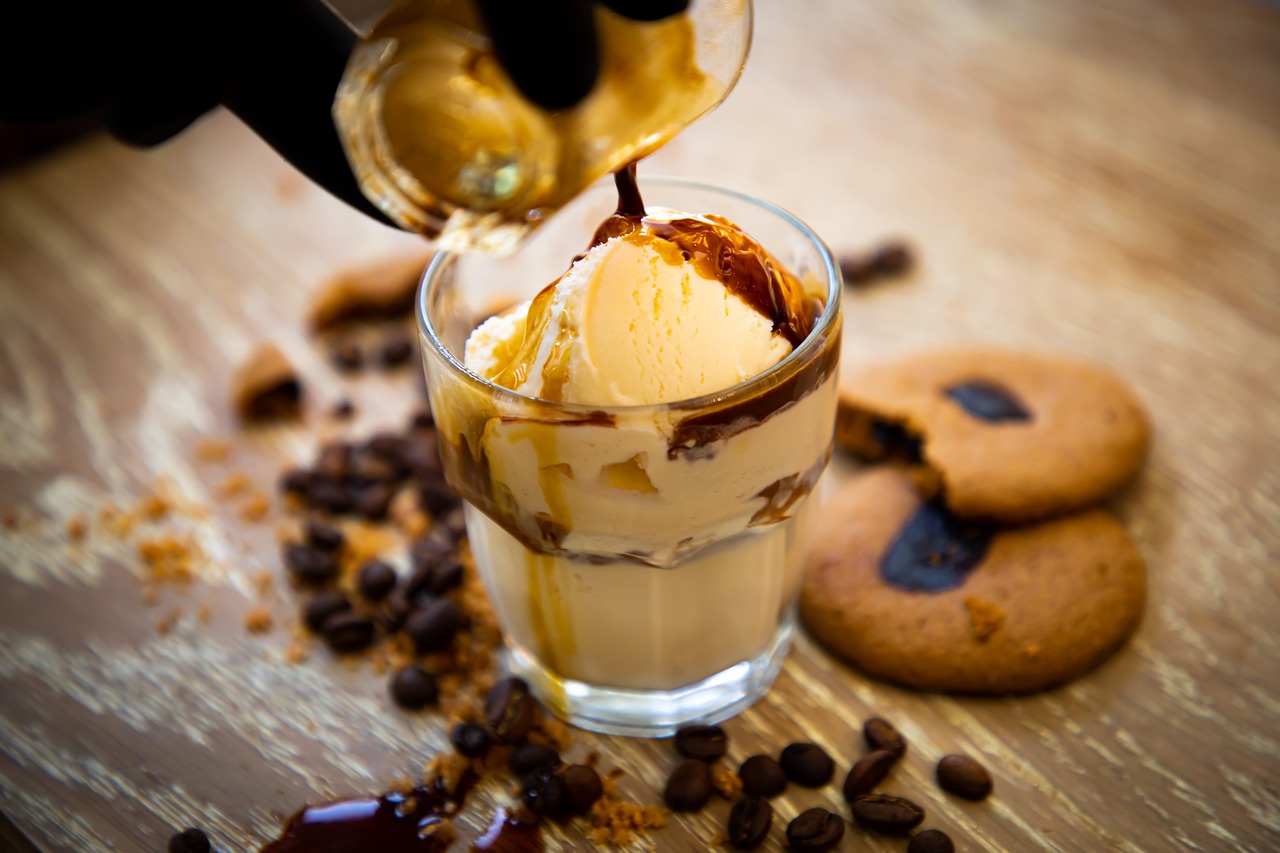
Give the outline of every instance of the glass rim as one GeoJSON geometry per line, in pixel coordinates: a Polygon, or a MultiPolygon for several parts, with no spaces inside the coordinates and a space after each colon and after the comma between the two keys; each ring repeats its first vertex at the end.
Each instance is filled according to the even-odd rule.
{"type": "MultiPolygon", "coordinates": [[[[698,396],[664,403],[632,405],[596,405],[564,402],[531,396],[497,384],[469,370],[443,342],[431,322],[428,312],[428,296],[435,282],[465,255],[456,252],[440,251],[435,254],[423,273],[417,293],[415,311],[419,334],[429,342],[432,352],[424,355],[442,359],[448,370],[468,385],[521,406],[533,405],[572,417],[582,417],[599,413],[634,416],[655,413],[715,408],[752,395],[759,389],[773,386],[800,369],[819,352],[840,311],[843,281],[832,252],[818,234],[802,220],[782,207],[746,193],[691,179],[671,176],[655,176],[639,178],[640,186],[673,187],[718,193],[755,206],[787,223],[818,251],[827,286],[826,302],[809,335],[785,357],[768,369],[730,387],[698,396]]],[[[612,175],[585,190],[584,195],[607,185],[612,187],[612,175]]]]}

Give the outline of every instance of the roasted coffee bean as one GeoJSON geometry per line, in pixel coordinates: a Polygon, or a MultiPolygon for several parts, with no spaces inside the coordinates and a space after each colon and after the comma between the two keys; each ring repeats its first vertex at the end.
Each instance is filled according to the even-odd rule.
{"type": "Polygon", "coordinates": [[[446,555],[433,563],[420,565],[409,578],[406,588],[413,599],[424,595],[439,596],[460,585],[463,579],[465,570],[463,564],[446,555]]]}
{"type": "Polygon", "coordinates": [[[384,561],[377,559],[371,559],[361,565],[357,578],[358,588],[362,597],[369,601],[379,601],[385,598],[393,589],[397,581],[397,575],[395,569],[384,561]]]}
{"type": "Polygon", "coordinates": [[[858,798],[871,792],[883,781],[899,758],[898,754],[887,750],[874,750],[855,763],[847,775],[843,787],[843,793],[847,801],[851,804],[858,798]]]}
{"type": "Polygon", "coordinates": [[[821,807],[814,807],[803,812],[791,821],[786,830],[786,836],[789,848],[800,853],[821,853],[834,849],[844,835],[845,827],[844,820],[837,815],[821,807]]]}
{"type": "Polygon", "coordinates": [[[874,832],[885,834],[905,834],[920,824],[925,816],[924,810],[912,801],[894,796],[879,794],[867,794],[855,800],[852,805],[853,815],[859,826],[874,832]]]}
{"type": "Polygon", "coordinates": [[[561,757],[554,747],[544,744],[529,743],[518,747],[512,751],[508,760],[508,767],[519,777],[523,777],[538,770],[557,768],[561,762],[561,757]]]}
{"type": "Polygon", "coordinates": [[[906,243],[898,240],[891,240],[883,243],[872,252],[872,266],[881,276],[889,276],[899,274],[912,266],[914,259],[912,251],[906,243]]]}
{"type": "Polygon", "coordinates": [[[320,585],[333,579],[338,574],[338,565],[333,552],[298,543],[287,543],[283,551],[283,561],[287,570],[301,582],[311,585],[320,585]]]}
{"type": "Polygon", "coordinates": [[[401,453],[401,464],[421,482],[441,479],[442,465],[439,453],[438,440],[434,430],[418,430],[406,437],[401,453]]]}
{"type": "Polygon", "coordinates": [[[439,699],[438,685],[434,676],[416,665],[409,665],[397,671],[391,679],[390,688],[391,694],[396,703],[405,709],[414,710],[436,705],[439,699]]]}
{"type": "Polygon", "coordinates": [[[521,799],[525,807],[536,815],[552,815],[560,812],[566,807],[568,792],[564,778],[553,771],[544,770],[533,773],[524,779],[522,785],[521,799]]]}
{"type": "Polygon", "coordinates": [[[679,729],[675,736],[675,745],[678,752],[687,758],[692,758],[704,761],[714,761],[726,754],[728,743],[727,734],[721,727],[713,725],[692,725],[679,729]]]}
{"type": "Polygon", "coordinates": [[[462,722],[454,726],[450,733],[450,740],[457,752],[464,756],[473,758],[485,755],[492,744],[492,739],[488,730],[482,724],[475,722],[462,722]]]}
{"type": "Polygon", "coordinates": [[[405,336],[398,335],[392,337],[385,341],[379,355],[381,364],[385,367],[397,367],[404,364],[412,357],[414,345],[412,340],[405,336]]]}
{"type": "Polygon", "coordinates": [[[317,476],[314,481],[308,494],[308,501],[309,505],[335,515],[342,515],[350,512],[353,507],[353,500],[350,490],[340,481],[326,476],[322,477],[317,476]]]}
{"type": "Polygon", "coordinates": [[[729,844],[738,850],[752,850],[760,846],[766,838],[772,823],[773,809],[766,798],[758,796],[748,796],[739,800],[732,808],[728,820],[727,834],[729,844]]]}
{"type": "Polygon", "coordinates": [[[947,387],[943,393],[971,416],[978,420],[989,423],[1026,422],[1032,420],[1032,415],[1022,402],[1007,389],[994,383],[981,380],[972,380],[947,387]]]}
{"type": "Polygon", "coordinates": [[[597,771],[593,767],[578,764],[569,766],[562,774],[566,791],[566,804],[569,809],[576,812],[586,812],[603,794],[603,783],[597,771]]]}
{"type": "Polygon", "coordinates": [[[353,508],[362,518],[372,521],[380,521],[387,517],[390,506],[395,494],[394,488],[386,482],[373,482],[355,489],[353,493],[353,508]]]}
{"type": "Polygon", "coordinates": [[[906,753],[907,744],[904,738],[892,724],[881,718],[871,718],[864,722],[863,734],[866,744],[873,750],[887,750],[896,754],[900,757],[906,753]]]}
{"type": "Polygon", "coordinates": [[[402,477],[404,473],[396,457],[383,455],[372,451],[366,448],[356,455],[349,477],[354,481],[365,484],[374,483],[390,484],[402,477]]]}
{"type": "Polygon", "coordinates": [[[829,755],[818,745],[811,743],[793,743],[783,749],[779,762],[784,772],[791,781],[802,786],[813,788],[821,787],[829,782],[834,774],[835,764],[829,755]]]}
{"type": "Polygon", "coordinates": [[[334,590],[326,590],[316,594],[303,608],[303,620],[305,624],[311,631],[319,633],[328,619],[336,614],[350,611],[352,606],[349,600],[341,593],[334,590]]]}
{"type": "Polygon", "coordinates": [[[445,514],[438,522],[440,523],[455,541],[464,536],[466,532],[465,514],[463,508],[460,506],[445,514]]]}
{"type": "Polygon", "coordinates": [[[342,398],[335,402],[331,410],[331,414],[335,419],[346,420],[350,418],[355,414],[356,410],[354,402],[348,398],[342,398]]]}
{"type": "Polygon", "coordinates": [[[339,342],[333,349],[331,353],[331,361],[338,370],[344,372],[352,372],[359,369],[363,364],[363,353],[357,342],[350,340],[345,340],[339,342]]]}
{"type": "Polygon", "coordinates": [[[171,837],[168,843],[168,853],[211,853],[211,843],[205,832],[197,828],[187,828],[171,837]]]}
{"type": "Polygon", "coordinates": [[[354,449],[348,442],[335,442],[320,447],[314,467],[317,474],[326,477],[340,479],[349,473],[353,457],[354,449]]]}
{"type": "Polygon", "coordinates": [[[907,853],[954,853],[955,847],[950,837],[940,830],[928,829],[915,834],[911,839],[907,849],[907,853]]]}
{"type": "Polygon", "coordinates": [[[419,538],[410,546],[410,559],[415,568],[431,567],[441,560],[449,558],[452,552],[452,547],[449,542],[441,538],[436,538],[428,535],[419,538]]]}
{"type": "Polygon", "coordinates": [[[408,616],[413,611],[413,604],[409,601],[404,588],[395,588],[387,597],[378,616],[380,624],[389,633],[394,633],[399,631],[403,628],[408,616]]]}
{"type": "Polygon", "coordinates": [[[970,571],[977,567],[986,556],[994,531],[984,524],[961,520],[936,503],[927,503],[920,506],[899,532],[881,558],[879,572],[882,579],[894,586],[911,592],[936,592],[959,586],[970,571]]]}
{"type": "Polygon", "coordinates": [[[769,755],[756,755],[748,758],[741,764],[738,773],[743,785],[743,790],[750,795],[772,797],[781,794],[787,787],[787,777],[779,763],[769,755]]]}
{"type": "Polygon", "coordinates": [[[943,757],[937,765],[936,776],[939,785],[945,790],[963,798],[976,801],[984,799],[993,791],[993,781],[987,770],[975,760],[963,754],[952,754],[943,757]]]}
{"type": "Polygon", "coordinates": [[[664,800],[668,807],[674,811],[690,812],[700,810],[709,800],[713,791],[713,784],[710,769],[705,761],[690,758],[684,761],[676,767],[669,778],[664,790],[664,800]]]}
{"type": "Polygon", "coordinates": [[[323,624],[321,633],[327,644],[333,651],[341,653],[353,653],[361,651],[371,645],[376,635],[376,624],[372,618],[349,612],[340,612],[329,617],[323,624]]]}
{"type": "Polygon", "coordinates": [[[316,520],[307,522],[305,529],[305,536],[308,545],[326,551],[335,551],[341,548],[345,540],[344,534],[335,526],[316,520]]]}
{"type": "Polygon", "coordinates": [[[458,605],[447,599],[431,599],[416,607],[406,618],[403,630],[409,636],[418,652],[423,654],[442,650],[450,645],[465,622],[465,618],[458,605]]]}
{"type": "Polygon", "coordinates": [[[507,678],[494,685],[486,696],[484,707],[485,721],[501,742],[509,744],[520,743],[526,738],[536,720],[537,710],[536,702],[529,694],[528,685],[520,678],[507,678]]]}
{"type": "Polygon", "coordinates": [[[314,474],[310,470],[299,468],[294,468],[285,471],[279,478],[279,491],[284,494],[289,495],[305,500],[309,497],[309,493],[314,481],[314,474]]]}
{"type": "Polygon", "coordinates": [[[460,505],[461,499],[444,480],[428,479],[419,483],[419,500],[422,507],[434,517],[439,518],[460,505]]]}

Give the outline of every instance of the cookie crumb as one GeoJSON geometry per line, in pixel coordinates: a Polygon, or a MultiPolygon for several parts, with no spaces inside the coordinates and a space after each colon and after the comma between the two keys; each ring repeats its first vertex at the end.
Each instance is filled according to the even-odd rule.
{"type": "Polygon", "coordinates": [[[269,632],[272,628],[274,623],[273,616],[269,608],[264,605],[257,605],[249,610],[245,617],[244,624],[247,631],[252,634],[260,634],[269,632]]]}
{"type": "Polygon", "coordinates": [[[408,314],[412,311],[414,298],[420,278],[433,253],[420,251],[351,268],[338,273],[326,282],[313,298],[309,311],[309,323],[313,330],[321,331],[348,321],[375,318],[389,318],[408,314]]]}
{"type": "Polygon", "coordinates": [[[306,661],[308,657],[307,648],[302,642],[294,641],[285,649],[284,656],[285,661],[292,665],[298,665],[306,661]]]}
{"type": "Polygon", "coordinates": [[[206,463],[213,463],[222,462],[228,459],[231,453],[231,446],[226,442],[218,439],[208,438],[203,438],[196,444],[193,455],[197,462],[206,463]]]}
{"type": "Polygon", "coordinates": [[[586,834],[594,844],[626,845],[634,841],[637,836],[649,830],[665,826],[667,822],[666,809],[619,800],[607,793],[592,806],[588,816],[589,825],[586,834]]]}
{"type": "Polygon", "coordinates": [[[84,539],[88,531],[87,523],[83,517],[79,515],[75,515],[68,520],[66,528],[66,533],[69,539],[74,542],[78,542],[84,539]]]}
{"type": "Polygon", "coordinates": [[[248,421],[298,417],[301,411],[303,387],[295,368],[275,345],[265,344],[255,349],[240,365],[233,376],[231,393],[233,409],[242,420],[248,421]]]}
{"type": "Polygon", "coordinates": [[[743,782],[737,773],[729,768],[718,768],[713,775],[713,785],[718,793],[724,798],[731,801],[736,801],[743,796],[743,782]]]}
{"type": "Polygon", "coordinates": [[[969,616],[971,631],[975,639],[983,643],[1004,625],[1006,618],[1004,611],[996,605],[978,598],[970,596],[964,598],[963,602],[969,616]]]}
{"type": "Polygon", "coordinates": [[[270,498],[264,493],[258,492],[249,496],[239,508],[239,517],[246,522],[255,523],[264,520],[270,512],[271,506],[270,498]]]}
{"type": "Polygon", "coordinates": [[[208,604],[200,604],[195,613],[196,619],[202,624],[209,624],[212,618],[212,610],[208,604]]]}
{"type": "Polygon", "coordinates": [[[170,502],[160,495],[153,492],[145,497],[139,504],[137,511],[139,516],[148,521],[157,521],[167,517],[172,507],[170,502]]]}
{"type": "Polygon", "coordinates": [[[154,586],[148,585],[143,585],[141,592],[142,603],[146,606],[153,606],[158,603],[159,597],[158,591],[154,586]]]}
{"type": "Polygon", "coordinates": [[[173,629],[175,621],[170,615],[157,620],[155,624],[155,629],[158,635],[162,636],[167,636],[173,629]]]}
{"type": "Polygon", "coordinates": [[[217,497],[225,500],[236,496],[249,490],[252,485],[252,480],[246,472],[240,470],[236,470],[227,475],[215,490],[217,497]]]}

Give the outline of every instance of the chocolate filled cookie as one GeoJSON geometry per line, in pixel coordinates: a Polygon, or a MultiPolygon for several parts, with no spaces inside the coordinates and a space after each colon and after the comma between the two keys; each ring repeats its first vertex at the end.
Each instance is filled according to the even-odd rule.
{"type": "Polygon", "coordinates": [[[804,624],[816,639],[869,675],[919,689],[976,694],[1028,693],[1062,683],[1099,664],[1132,633],[1140,619],[1145,599],[1145,570],[1141,556],[1118,522],[1104,510],[1093,510],[1030,526],[1005,528],[959,519],[936,503],[922,500],[908,472],[885,466],[861,474],[838,489],[823,508],[802,591],[800,609],[804,624]]]}
{"type": "Polygon", "coordinates": [[[843,379],[836,437],[842,446],[867,461],[893,460],[911,465],[926,496],[941,498],[952,512],[962,517],[1021,523],[1073,511],[1095,504],[1137,475],[1146,453],[1150,436],[1149,420],[1134,392],[1120,380],[1100,367],[1070,359],[991,348],[958,348],[930,352],[889,364],[852,371],[843,379]]]}

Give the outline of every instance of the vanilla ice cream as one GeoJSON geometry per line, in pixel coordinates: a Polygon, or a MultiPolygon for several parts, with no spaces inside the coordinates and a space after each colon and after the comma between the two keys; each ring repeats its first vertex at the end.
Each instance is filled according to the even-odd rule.
{"type": "Polygon", "coordinates": [[[466,369],[519,397],[473,382],[431,389],[448,469],[468,500],[468,529],[473,552],[516,658],[536,662],[546,676],[523,672],[556,711],[557,691],[571,705],[574,682],[620,690],[678,691],[775,650],[796,598],[810,518],[805,500],[829,461],[835,412],[838,324],[816,339],[810,337],[827,293],[825,285],[805,285],[741,229],[723,218],[651,208],[645,216],[610,217],[590,249],[532,300],[485,321],[466,340],[466,369]]]}

